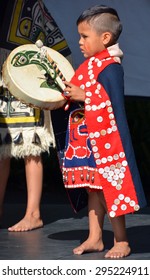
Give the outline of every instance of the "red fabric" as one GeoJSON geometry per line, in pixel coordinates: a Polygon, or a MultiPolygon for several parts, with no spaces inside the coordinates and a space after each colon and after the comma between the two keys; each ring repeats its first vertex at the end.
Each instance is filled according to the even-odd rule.
{"type": "MultiPolygon", "coordinates": [[[[107,93],[103,87],[97,82],[97,78],[100,72],[108,65],[112,63],[117,63],[113,56],[111,58],[107,50],[106,50],[96,56],[87,60],[79,67],[71,81],[71,82],[80,87],[83,88],[86,93],[85,104],[85,121],[92,148],[94,146],[93,152],[99,177],[99,186],[102,186],[108,210],[109,215],[113,217],[133,212],[139,210],[139,207],[135,189],[130,171],[124,151],[124,150],[113,112],[112,104],[107,93]]],[[[71,171],[75,171],[75,167],[72,167],[71,171]]],[[[82,144],[79,137],[79,145],[82,144]]],[[[78,174],[76,178],[78,179],[78,174]]],[[[71,130],[71,123],[70,128],[71,130]]]]}

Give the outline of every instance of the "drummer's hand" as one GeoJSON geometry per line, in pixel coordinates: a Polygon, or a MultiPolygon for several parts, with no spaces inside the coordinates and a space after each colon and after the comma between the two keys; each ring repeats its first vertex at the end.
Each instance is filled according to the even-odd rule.
{"type": "Polygon", "coordinates": [[[69,83],[71,82],[64,81],[64,83],[66,86],[66,88],[64,90],[66,96],[70,98],[70,100],[75,101],[80,101],[84,102],[85,100],[85,94],[84,89],[83,91],[80,87],[73,85],[75,84],[69,83]]]}

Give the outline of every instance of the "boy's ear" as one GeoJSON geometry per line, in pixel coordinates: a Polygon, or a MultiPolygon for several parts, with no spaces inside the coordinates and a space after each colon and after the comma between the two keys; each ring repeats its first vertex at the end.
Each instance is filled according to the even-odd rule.
{"type": "Polygon", "coordinates": [[[109,32],[104,32],[103,35],[103,43],[104,45],[108,45],[112,38],[112,34],[109,32]]]}

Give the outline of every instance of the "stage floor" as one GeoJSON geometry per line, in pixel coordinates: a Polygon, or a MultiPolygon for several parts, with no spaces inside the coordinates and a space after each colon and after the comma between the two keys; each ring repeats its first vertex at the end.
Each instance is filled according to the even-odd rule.
{"type": "MultiPolygon", "coordinates": [[[[113,235],[111,227],[107,217],[105,218],[103,238],[104,239],[105,249],[103,252],[93,253],[86,253],[80,256],[74,255],[72,252],[73,248],[77,246],[86,239],[88,232],[88,225],[87,210],[86,208],[76,214],[71,207],[66,197],[62,199],[58,194],[46,194],[47,198],[42,200],[41,207],[41,211],[44,222],[44,228],[39,229],[28,232],[8,232],[7,228],[15,223],[23,217],[26,205],[25,200],[20,194],[15,194],[12,198],[12,193],[8,192],[4,207],[4,214],[0,231],[0,259],[3,260],[105,260],[104,256],[107,250],[113,246],[113,235]]],[[[126,216],[127,231],[130,244],[133,252],[125,259],[130,260],[150,260],[150,207],[146,207],[137,214],[130,214],[126,216]]]]}

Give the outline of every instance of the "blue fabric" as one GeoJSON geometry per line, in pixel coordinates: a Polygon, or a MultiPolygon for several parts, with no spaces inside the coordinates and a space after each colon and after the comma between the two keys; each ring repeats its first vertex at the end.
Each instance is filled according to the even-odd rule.
{"type": "Polygon", "coordinates": [[[111,100],[114,113],[119,131],[124,149],[128,162],[132,177],[136,190],[136,191],[140,206],[143,207],[146,205],[146,201],[141,181],[139,173],[137,166],[134,152],[132,143],[129,129],[125,110],[124,101],[124,74],[122,66],[119,64],[111,64],[104,69],[103,72],[100,73],[98,77],[98,82],[102,84],[106,91],[109,96],[110,100],[111,100]]]}

